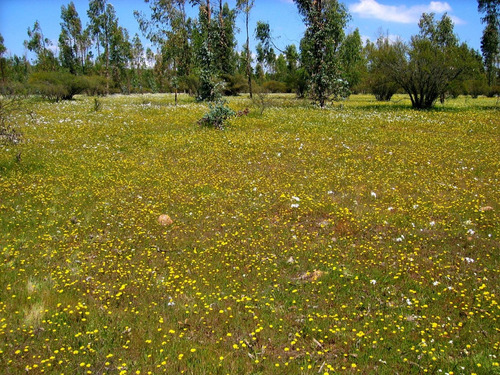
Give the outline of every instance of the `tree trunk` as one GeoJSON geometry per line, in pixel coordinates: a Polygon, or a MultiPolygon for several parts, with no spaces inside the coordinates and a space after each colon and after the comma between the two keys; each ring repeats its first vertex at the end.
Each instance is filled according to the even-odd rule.
{"type": "Polygon", "coordinates": [[[246,18],[246,37],[247,35],[246,44],[246,54],[247,62],[246,71],[248,80],[249,90],[249,95],[252,100],[253,95],[252,90],[251,67],[250,60],[249,36],[249,14],[248,3],[247,1],[246,18]]]}
{"type": "Polygon", "coordinates": [[[211,11],[210,0],[207,0],[206,3],[206,8],[208,25],[210,25],[211,17],[211,11]]]}

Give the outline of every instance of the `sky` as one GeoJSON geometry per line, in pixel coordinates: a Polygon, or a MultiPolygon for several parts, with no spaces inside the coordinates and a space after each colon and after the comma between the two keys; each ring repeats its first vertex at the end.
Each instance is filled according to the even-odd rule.
{"type": "MultiPolygon", "coordinates": [[[[455,31],[460,40],[476,50],[480,50],[480,40],[484,26],[480,21],[476,0],[435,1],[423,0],[406,0],[405,2],[392,0],[343,0],[351,16],[346,31],[351,32],[358,28],[363,39],[376,40],[381,33],[393,39],[398,37],[405,41],[409,41],[411,36],[418,33],[418,21],[422,13],[434,12],[439,19],[446,11],[455,23],[455,31]]],[[[4,44],[7,49],[6,57],[15,55],[24,56],[27,52],[22,44],[28,38],[26,29],[31,28],[37,19],[40,23],[44,36],[54,42],[52,48],[56,49],[60,30],[60,21],[61,6],[69,4],[70,0],[0,0],[0,33],[4,38],[4,44]]],[[[250,16],[250,31],[252,35],[257,21],[269,22],[276,47],[283,49],[286,45],[293,44],[298,46],[305,30],[305,27],[295,5],[292,0],[256,0],[250,16]]],[[[140,0],[110,0],[115,8],[120,25],[128,29],[131,39],[137,32],[147,47],[152,45],[142,35],[133,14],[136,9],[149,15],[149,5],[140,0]]],[[[88,0],[73,0],[83,24],[87,25],[88,19],[86,14],[88,7],[88,0]]],[[[246,39],[244,21],[244,14],[237,16],[237,26],[240,30],[237,36],[238,46],[240,50],[246,39]]],[[[234,7],[236,0],[228,0],[229,6],[234,7]]],[[[257,42],[251,40],[250,45],[252,49],[257,42]]],[[[197,12],[193,9],[190,15],[195,17],[197,12]]],[[[33,58],[32,54],[27,54],[28,58],[33,58]]]]}

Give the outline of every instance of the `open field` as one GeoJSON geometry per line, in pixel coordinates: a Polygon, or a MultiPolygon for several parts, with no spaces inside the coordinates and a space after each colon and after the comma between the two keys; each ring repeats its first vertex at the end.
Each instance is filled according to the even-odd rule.
{"type": "Polygon", "coordinates": [[[0,150],[0,374],[41,373],[64,374],[323,374],[327,373],[430,374],[500,374],[500,199],[500,113],[496,99],[455,99],[431,111],[413,111],[402,95],[390,103],[377,103],[369,96],[354,96],[340,106],[322,110],[288,97],[275,97],[262,115],[247,98],[230,99],[232,109],[251,108],[249,116],[236,118],[225,132],[197,126],[196,122],[208,108],[184,96],[176,108],[170,95],[102,97],[102,110],[93,112],[94,99],[82,97],[68,103],[31,102],[32,115],[20,114],[17,120],[24,134],[24,144],[0,150]],[[157,222],[160,214],[169,214],[174,224],[162,226],[157,222]]]}

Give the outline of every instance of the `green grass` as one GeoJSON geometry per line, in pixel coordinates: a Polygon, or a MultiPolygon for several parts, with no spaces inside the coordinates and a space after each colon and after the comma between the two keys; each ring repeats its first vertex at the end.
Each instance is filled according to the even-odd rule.
{"type": "Polygon", "coordinates": [[[93,111],[94,99],[82,97],[68,103],[31,102],[34,117],[19,114],[16,120],[24,134],[24,144],[1,149],[0,155],[0,370],[1,374],[40,373],[110,374],[161,373],[211,374],[426,373],[483,374],[500,373],[499,291],[500,209],[500,113],[495,99],[455,99],[428,111],[413,111],[403,95],[388,103],[378,103],[368,96],[354,96],[347,101],[322,110],[289,96],[270,96],[271,105],[262,115],[248,98],[232,98],[228,104],[237,111],[249,106],[250,115],[234,119],[225,132],[200,127],[196,122],[208,109],[183,95],[175,108],[172,95],[103,97],[101,111],[93,111]],[[166,213],[174,220],[171,226],[160,226],[156,219],[166,213]]]}

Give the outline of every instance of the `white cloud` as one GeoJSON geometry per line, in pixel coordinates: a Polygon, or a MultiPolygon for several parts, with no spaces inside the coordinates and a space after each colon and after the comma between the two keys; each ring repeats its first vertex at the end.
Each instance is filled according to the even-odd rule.
{"type": "Polygon", "coordinates": [[[451,7],[448,3],[444,2],[435,1],[431,1],[428,7],[429,7],[429,11],[437,13],[442,13],[451,11],[451,7]]]}
{"type": "MultiPolygon", "coordinates": [[[[432,1],[428,4],[415,5],[410,7],[403,5],[397,6],[385,5],[375,0],[360,0],[350,6],[350,11],[355,14],[363,18],[373,18],[389,22],[403,23],[408,24],[418,22],[422,14],[431,12],[440,14],[452,11],[451,6],[446,2],[436,1],[432,1]]],[[[454,16],[453,20],[456,23],[462,23],[462,21],[454,16]]]]}

